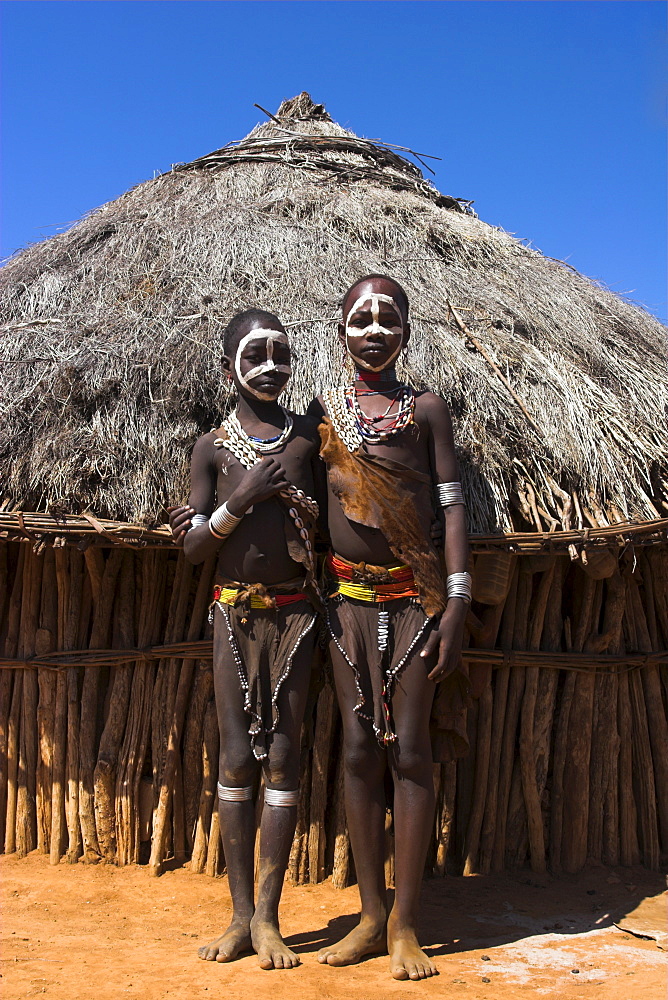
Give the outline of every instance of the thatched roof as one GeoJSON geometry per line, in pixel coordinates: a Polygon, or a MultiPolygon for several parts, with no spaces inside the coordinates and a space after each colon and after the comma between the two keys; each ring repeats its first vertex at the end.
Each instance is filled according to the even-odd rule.
{"type": "Polygon", "coordinates": [[[288,326],[299,360],[286,403],[300,409],[324,386],[341,376],[341,353],[334,336],[340,295],[356,276],[371,271],[388,271],[402,282],[411,296],[413,335],[408,358],[410,379],[441,392],[451,405],[475,531],[582,524],[666,514],[666,329],[646,312],[474,216],[466,202],[440,195],[398,148],[353,136],[304,94],[286,103],[242,140],[138,186],[95,211],[68,230],[16,255],[0,273],[0,370],[4,382],[0,412],[0,501],[25,510],[89,510],[99,516],[143,522],[156,518],[164,502],[185,499],[189,450],[197,435],[219,423],[229,400],[220,372],[221,332],[230,315],[253,304],[276,311],[288,326]]]}

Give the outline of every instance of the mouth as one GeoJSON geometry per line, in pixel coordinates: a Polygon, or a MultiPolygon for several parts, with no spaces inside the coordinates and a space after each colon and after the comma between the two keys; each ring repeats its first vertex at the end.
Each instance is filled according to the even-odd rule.
{"type": "Polygon", "coordinates": [[[254,388],[260,391],[271,392],[278,392],[282,390],[288,380],[282,379],[263,379],[257,380],[253,379],[252,382],[254,388]]]}
{"type": "Polygon", "coordinates": [[[361,348],[359,352],[361,356],[365,356],[370,355],[374,356],[383,355],[389,353],[387,346],[379,344],[373,344],[361,348]]]}

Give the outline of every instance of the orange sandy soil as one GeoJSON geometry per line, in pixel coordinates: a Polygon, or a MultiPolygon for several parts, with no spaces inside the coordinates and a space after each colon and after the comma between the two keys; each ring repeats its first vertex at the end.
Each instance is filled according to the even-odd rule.
{"type": "Polygon", "coordinates": [[[409,995],[504,1000],[511,997],[598,998],[602,1000],[659,1000],[666,995],[666,955],[652,939],[638,937],[613,925],[618,922],[646,934],[655,928],[665,949],[666,913],[665,877],[639,869],[591,867],[579,875],[556,878],[524,871],[512,875],[424,880],[420,937],[441,971],[437,978],[419,983],[392,981],[386,957],[373,957],[352,968],[320,967],[315,958],[317,949],[353,926],[358,905],[356,886],[337,891],[329,884],[301,887],[286,885],[281,912],[283,933],[304,964],[295,970],[263,971],[252,954],[227,965],[199,961],[196,949],[224,929],[231,909],[226,877],[214,879],[178,868],[156,879],[139,867],[49,865],[48,858],[35,854],[21,860],[12,855],[1,859],[2,916],[1,993],[5,1000],[45,995],[55,1000],[116,1000],[120,997],[180,1000],[201,998],[294,1000],[376,1000],[409,995]]]}

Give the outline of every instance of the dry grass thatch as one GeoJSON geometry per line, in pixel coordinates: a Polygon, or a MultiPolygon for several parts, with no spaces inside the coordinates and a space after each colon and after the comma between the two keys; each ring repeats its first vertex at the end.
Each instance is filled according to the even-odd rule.
{"type": "Polygon", "coordinates": [[[198,434],[218,423],[230,400],[220,375],[221,332],[232,313],[254,304],[276,311],[288,325],[299,360],[286,403],[299,409],[342,372],[335,327],[340,295],[357,275],[387,270],[404,284],[411,296],[413,333],[406,366],[414,383],[440,391],[452,406],[474,531],[580,526],[656,516],[666,512],[666,330],[655,318],[474,216],[465,202],[441,196],[394,147],[359,139],[333,121],[304,94],[282,105],[275,118],[256,127],[246,139],[147,182],[91,213],[68,231],[17,254],[0,273],[0,367],[4,388],[0,411],[0,465],[6,506],[37,510],[93,511],[100,516],[150,523],[165,502],[185,498],[189,449],[198,434]]]}

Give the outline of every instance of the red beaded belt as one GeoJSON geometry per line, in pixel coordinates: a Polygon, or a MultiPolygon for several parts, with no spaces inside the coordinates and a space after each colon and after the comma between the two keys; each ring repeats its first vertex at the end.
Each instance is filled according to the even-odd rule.
{"type": "Polygon", "coordinates": [[[418,597],[418,591],[415,582],[413,572],[409,566],[401,565],[386,567],[373,566],[365,563],[356,564],[330,553],[327,558],[326,565],[331,584],[329,591],[329,597],[339,594],[367,602],[380,603],[396,599],[418,597]],[[384,576],[390,576],[389,580],[377,579],[384,576]]]}

